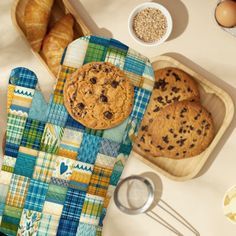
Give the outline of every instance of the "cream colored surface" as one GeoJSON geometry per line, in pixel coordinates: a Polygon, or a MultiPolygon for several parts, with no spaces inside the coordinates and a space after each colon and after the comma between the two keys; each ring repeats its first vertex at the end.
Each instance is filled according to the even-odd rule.
{"type": "MultiPolygon", "coordinates": [[[[174,31],[169,41],[159,47],[145,48],[134,42],[128,33],[127,24],[128,16],[132,8],[144,1],[138,0],[82,0],[78,5],[82,15],[87,21],[95,34],[110,36],[117,38],[150,58],[162,54],[168,53],[187,65],[224,89],[232,95],[234,102],[236,101],[236,39],[218,27],[214,21],[213,14],[217,0],[163,0],[157,1],[165,4],[172,14],[174,21],[174,31]]],[[[236,160],[235,156],[236,150],[236,134],[235,127],[236,123],[234,118],[233,123],[214,152],[200,176],[190,181],[179,183],[160,176],[163,184],[163,193],[162,198],[183,216],[204,236],[232,236],[236,234],[236,225],[231,224],[223,215],[222,206],[222,200],[225,192],[228,188],[236,183],[236,160]]],[[[47,99],[53,87],[53,81],[48,72],[37,60],[11,24],[10,7],[12,0],[0,0],[0,6],[0,123],[0,138],[2,138],[6,124],[6,96],[7,80],[11,69],[18,66],[25,66],[36,72],[39,78],[40,85],[47,99]]],[[[157,236],[170,236],[174,234],[156,222],[145,215],[133,216],[128,216],[118,211],[112,202],[109,208],[104,227],[103,236],[157,236]]],[[[123,176],[142,173],[153,170],[138,160],[133,155],[128,162],[123,176]]],[[[181,227],[177,227],[183,234],[189,236],[193,234],[181,227]]],[[[172,218],[169,223],[174,224],[172,218]]]]}

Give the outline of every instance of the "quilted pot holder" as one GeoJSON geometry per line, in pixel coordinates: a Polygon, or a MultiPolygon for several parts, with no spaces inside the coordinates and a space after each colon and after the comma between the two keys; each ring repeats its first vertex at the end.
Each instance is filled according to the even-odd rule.
{"type": "Polygon", "coordinates": [[[8,89],[8,112],[6,146],[3,165],[0,174],[0,231],[8,235],[21,235],[30,236],[37,235],[96,236],[101,235],[103,222],[111,196],[118,182],[127,159],[132,149],[132,136],[136,134],[150,98],[154,77],[152,68],[148,59],[117,40],[93,36],[78,39],[71,43],[65,51],[61,63],[61,67],[55,88],[48,105],[44,100],[43,96],[38,87],[38,81],[36,75],[27,68],[16,68],[11,72],[8,89]],[[68,113],[63,104],[63,87],[65,82],[75,70],[84,64],[95,61],[104,61],[112,63],[124,71],[135,87],[135,99],[132,112],[128,118],[117,127],[105,130],[93,130],[85,127],[73,119],[68,113]]]}

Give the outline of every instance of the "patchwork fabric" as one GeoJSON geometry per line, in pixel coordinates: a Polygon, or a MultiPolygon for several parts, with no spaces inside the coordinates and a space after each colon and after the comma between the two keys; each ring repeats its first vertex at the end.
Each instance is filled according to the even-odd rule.
{"type": "Polygon", "coordinates": [[[68,189],[67,187],[56,184],[51,183],[50,185],[49,183],[49,185],[48,191],[46,197],[46,201],[53,203],[59,204],[63,205],[66,197],[67,189],[68,189]]]}
{"type": "Polygon", "coordinates": [[[18,145],[20,145],[23,133],[25,127],[26,121],[27,118],[23,116],[20,116],[9,113],[8,115],[7,124],[7,129],[6,142],[8,143],[12,143],[18,145]]]}
{"type": "Polygon", "coordinates": [[[146,110],[147,105],[151,95],[151,92],[147,90],[135,87],[134,91],[135,93],[135,99],[134,106],[132,111],[131,116],[134,117],[141,119],[142,119],[146,110]]]}
{"type": "Polygon", "coordinates": [[[23,147],[20,147],[18,154],[14,171],[15,174],[25,176],[31,178],[33,173],[36,160],[38,153],[38,151],[35,151],[35,150],[23,147]]]}
{"type": "Polygon", "coordinates": [[[23,209],[15,207],[9,206],[10,205],[5,205],[3,214],[1,224],[1,231],[7,235],[16,235],[20,221],[23,209]]]}
{"type": "Polygon", "coordinates": [[[67,157],[72,159],[76,159],[77,155],[78,155],[78,151],[82,141],[83,135],[83,133],[82,132],[66,128],[65,127],[64,132],[60,145],[58,153],[58,155],[67,157]]]}
{"type": "Polygon", "coordinates": [[[111,140],[107,139],[104,138],[101,142],[101,147],[100,145],[99,153],[103,154],[108,156],[115,157],[118,155],[118,151],[120,146],[120,143],[119,142],[115,142],[111,140]]]}
{"type": "Polygon", "coordinates": [[[99,223],[100,218],[103,206],[104,198],[98,196],[92,195],[87,193],[86,196],[83,207],[80,219],[80,222],[94,225],[98,225],[99,223]]]}
{"type": "Polygon", "coordinates": [[[55,125],[62,127],[64,127],[65,124],[67,120],[68,114],[68,113],[64,105],[58,103],[52,102],[50,106],[50,108],[48,118],[48,122],[55,125]]]}
{"type": "Polygon", "coordinates": [[[42,236],[49,235],[51,236],[56,235],[59,222],[60,218],[60,216],[57,216],[49,214],[43,214],[39,224],[38,233],[37,231],[37,236],[42,236]]]}
{"type": "Polygon", "coordinates": [[[72,236],[76,235],[78,225],[78,221],[76,220],[69,220],[62,217],[61,216],[58,229],[57,234],[57,236],[63,236],[67,235],[72,236]]]}
{"type": "Polygon", "coordinates": [[[102,236],[103,221],[106,215],[108,204],[121,175],[128,157],[132,149],[132,141],[135,137],[146,109],[154,82],[153,70],[148,59],[117,40],[95,36],[86,36],[72,42],[65,50],[61,61],[61,65],[54,91],[50,98],[49,104],[46,102],[37,84],[37,77],[33,72],[25,68],[17,68],[12,71],[9,81],[7,109],[8,113],[7,138],[3,165],[0,174],[0,231],[9,235],[44,236],[48,235],[75,236],[102,236]],[[135,91],[135,99],[132,111],[129,117],[116,127],[104,130],[94,130],[85,127],[70,116],[64,106],[63,91],[66,80],[70,79],[72,74],[84,64],[92,61],[109,61],[124,71],[133,84],[135,91]]]}
{"type": "Polygon", "coordinates": [[[79,161],[88,163],[92,164],[96,163],[95,162],[98,151],[100,147],[101,142],[101,138],[99,137],[87,134],[85,134],[84,133],[83,138],[80,148],[78,158],[79,161]]]}
{"type": "Polygon", "coordinates": [[[10,206],[16,207],[23,208],[27,192],[28,192],[29,183],[30,179],[26,177],[13,174],[12,177],[9,190],[6,201],[6,204],[10,206]]]}
{"type": "Polygon", "coordinates": [[[14,157],[16,158],[18,154],[19,149],[19,145],[18,144],[14,144],[9,142],[6,142],[5,149],[5,155],[9,156],[14,157]]]}
{"type": "Polygon", "coordinates": [[[10,112],[16,111],[14,112],[19,113],[23,114],[28,117],[29,109],[31,107],[32,99],[34,95],[34,89],[27,88],[18,86],[16,86],[14,92],[13,99],[12,97],[12,102],[10,108],[10,112]]]}
{"type": "Polygon", "coordinates": [[[105,167],[103,168],[113,169],[114,165],[116,161],[116,158],[114,157],[109,156],[99,153],[98,152],[97,158],[95,164],[96,166],[105,167]]]}
{"type": "Polygon", "coordinates": [[[69,128],[75,130],[77,130],[83,132],[85,128],[83,125],[76,121],[68,114],[68,119],[67,117],[66,126],[64,127],[69,128]]]}
{"type": "Polygon", "coordinates": [[[62,213],[62,217],[69,220],[77,220],[79,221],[84,201],[86,194],[86,192],[73,189],[69,188],[67,192],[66,198],[65,200],[64,207],[62,213]]]}
{"type": "Polygon", "coordinates": [[[9,84],[12,84],[16,86],[19,86],[28,88],[35,89],[38,81],[36,76],[34,72],[31,71],[26,68],[20,67],[17,68],[13,70],[12,71],[10,75],[9,84]]]}
{"type": "Polygon", "coordinates": [[[23,134],[21,145],[25,147],[31,148],[37,150],[39,150],[40,145],[43,132],[44,131],[45,123],[28,118],[26,122],[25,128],[23,134]]]}
{"type": "Polygon", "coordinates": [[[111,173],[112,175],[112,169],[100,167],[95,165],[93,171],[88,189],[88,193],[91,194],[103,197],[107,196],[106,195],[107,189],[109,184],[111,173]]]}
{"type": "Polygon", "coordinates": [[[43,207],[44,202],[46,197],[46,194],[48,190],[48,184],[44,183],[31,179],[28,192],[25,203],[24,208],[35,211],[41,212],[43,207]]]}
{"type": "Polygon", "coordinates": [[[52,154],[47,153],[43,152],[39,152],[39,153],[34,170],[33,175],[33,179],[44,182],[49,183],[51,179],[52,174],[54,170],[56,156],[55,156],[52,154]]]}
{"type": "MultiPolygon", "coordinates": [[[[66,180],[64,181],[69,181],[71,175],[74,167],[75,161],[68,158],[57,156],[55,158],[55,162],[54,169],[52,173],[52,178],[57,179],[66,180]]],[[[55,180],[52,180],[52,182],[56,182],[55,180]]],[[[64,183],[62,182],[57,182],[59,183],[64,183]]]]}
{"type": "Polygon", "coordinates": [[[81,236],[79,235],[88,236],[95,236],[95,235],[97,236],[96,233],[97,226],[95,225],[88,224],[84,223],[80,223],[78,228],[76,236],[81,236]]]}
{"type": "Polygon", "coordinates": [[[41,213],[36,211],[28,210],[24,209],[22,214],[18,230],[17,235],[25,236],[32,235],[37,235],[37,232],[39,227],[39,223],[41,218],[41,213]]]}
{"type": "Polygon", "coordinates": [[[5,155],[3,159],[2,168],[3,171],[12,172],[14,171],[14,169],[16,162],[16,158],[9,156],[5,155]]]}
{"type": "Polygon", "coordinates": [[[93,165],[87,163],[81,162],[76,162],[74,165],[74,170],[73,168],[72,174],[70,178],[69,187],[80,190],[84,191],[88,191],[87,190],[89,184],[93,169],[93,165]]]}
{"type": "Polygon", "coordinates": [[[62,127],[47,123],[45,127],[41,141],[41,143],[40,150],[46,152],[54,154],[56,154],[59,148],[61,138],[62,138],[64,130],[62,127]]]}

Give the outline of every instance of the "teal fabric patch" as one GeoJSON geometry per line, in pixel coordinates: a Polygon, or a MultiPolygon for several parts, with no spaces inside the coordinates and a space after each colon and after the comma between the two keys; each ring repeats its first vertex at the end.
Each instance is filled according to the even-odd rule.
{"type": "Polygon", "coordinates": [[[121,175],[124,168],[124,166],[122,162],[120,161],[116,162],[116,163],[112,172],[112,174],[110,178],[110,184],[115,186],[117,185],[121,175]]]}
{"type": "Polygon", "coordinates": [[[2,219],[2,221],[6,222],[10,224],[18,225],[20,221],[20,218],[11,217],[11,216],[4,215],[2,219]]]}
{"type": "Polygon", "coordinates": [[[17,158],[15,167],[14,172],[15,174],[31,178],[34,171],[35,161],[36,163],[36,157],[28,154],[19,152],[17,158]]]}
{"type": "Polygon", "coordinates": [[[82,236],[80,235],[87,236],[95,236],[96,234],[96,226],[94,225],[82,223],[80,222],[77,232],[76,236],[82,236]]]}
{"type": "Polygon", "coordinates": [[[46,201],[53,202],[58,204],[62,204],[63,205],[65,201],[67,191],[67,187],[60,186],[52,184],[49,184],[48,192],[46,197],[46,201]]]}
{"type": "Polygon", "coordinates": [[[29,118],[34,119],[40,121],[46,122],[47,120],[48,109],[48,105],[43,95],[40,91],[36,90],[35,91],[31,107],[29,113],[29,118]]]}
{"type": "Polygon", "coordinates": [[[88,163],[93,164],[95,163],[96,157],[101,144],[101,140],[103,140],[99,137],[95,136],[84,133],[82,142],[79,150],[79,154],[77,158],[79,161],[88,163]]]}
{"type": "Polygon", "coordinates": [[[113,128],[105,130],[103,134],[103,138],[109,139],[119,143],[121,143],[124,135],[124,132],[126,128],[128,122],[128,118],[119,125],[113,128]]]}

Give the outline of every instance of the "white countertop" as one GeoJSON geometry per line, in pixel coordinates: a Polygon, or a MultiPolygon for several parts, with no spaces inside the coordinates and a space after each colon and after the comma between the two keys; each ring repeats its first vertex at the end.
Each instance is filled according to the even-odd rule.
{"type": "MultiPolygon", "coordinates": [[[[184,63],[227,91],[236,103],[236,39],[221,29],[215,22],[213,17],[214,9],[219,0],[157,0],[157,2],[163,3],[171,12],[174,22],[174,31],[169,41],[159,47],[145,48],[137,44],[128,34],[127,23],[128,16],[133,7],[145,1],[139,0],[81,0],[78,4],[79,11],[92,30],[96,34],[115,38],[121,41],[150,58],[163,54],[170,55],[184,63]]],[[[191,223],[202,236],[231,236],[236,235],[236,225],[231,224],[223,215],[222,208],[222,199],[226,190],[236,183],[236,147],[235,143],[236,137],[235,127],[236,123],[235,118],[230,127],[217,147],[200,176],[192,180],[184,182],[175,182],[160,175],[163,187],[162,198],[191,223]]],[[[45,68],[39,63],[13,26],[11,21],[10,10],[12,0],[0,0],[0,115],[0,141],[6,128],[6,98],[8,77],[12,68],[20,66],[28,67],[38,75],[40,86],[47,98],[52,90],[53,82],[45,68]]],[[[174,234],[144,214],[136,216],[128,216],[117,210],[113,202],[111,202],[105,222],[103,236],[157,236],[170,236],[174,234]]],[[[151,171],[156,172],[136,159],[133,154],[127,164],[123,176],[151,171]]],[[[174,223],[173,219],[169,219],[169,223],[173,224],[185,235],[193,235],[181,226],[174,223]]],[[[159,212],[156,207],[155,211],[159,212]]]]}

